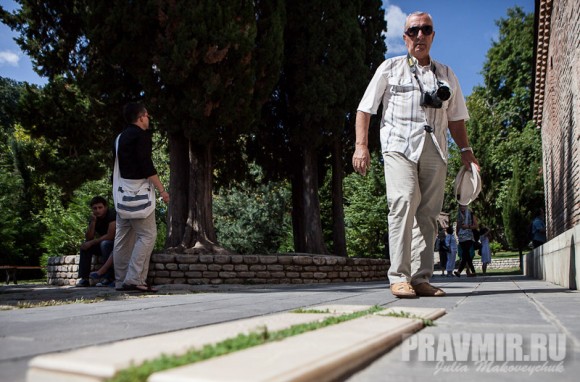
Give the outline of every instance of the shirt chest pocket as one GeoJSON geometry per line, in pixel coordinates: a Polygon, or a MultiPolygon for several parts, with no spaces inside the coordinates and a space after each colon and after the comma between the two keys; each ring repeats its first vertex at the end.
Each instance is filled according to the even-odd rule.
{"type": "Polygon", "coordinates": [[[407,102],[413,99],[414,94],[417,89],[413,82],[403,81],[395,79],[390,79],[388,87],[391,98],[394,98],[395,103],[407,102]]]}

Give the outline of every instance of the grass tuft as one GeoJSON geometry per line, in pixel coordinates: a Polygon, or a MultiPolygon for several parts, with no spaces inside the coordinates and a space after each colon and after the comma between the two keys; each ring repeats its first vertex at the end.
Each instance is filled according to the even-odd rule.
{"type": "Polygon", "coordinates": [[[133,366],[121,371],[108,382],[146,382],[151,374],[181,366],[191,364],[231,353],[267,343],[280,341],[286,338],[347,321],[381,311],[383,308],[375,305],[367,310],[330,317],[317,322],[295,325],[289,328],[272,332],[268,331],[267,327],[263,327],[256,331],[245,334],[240,334],[233,338],[227,339],[218,343],[206,345],[199,349],[191,349],[186,354],[178,356],[173,356],[163,355],[153,360],[147,361],[142,364],[133,366]]]}

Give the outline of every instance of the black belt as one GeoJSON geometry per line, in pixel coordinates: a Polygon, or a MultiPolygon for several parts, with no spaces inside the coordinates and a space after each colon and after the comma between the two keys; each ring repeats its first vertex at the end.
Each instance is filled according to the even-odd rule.
{"type": "Polygon", "coordinates": [[[432,133],[434,132],[434,128],[428,125],[425,125],[424,127],[425,131],[429,132],[427,133],[432,133]]]}

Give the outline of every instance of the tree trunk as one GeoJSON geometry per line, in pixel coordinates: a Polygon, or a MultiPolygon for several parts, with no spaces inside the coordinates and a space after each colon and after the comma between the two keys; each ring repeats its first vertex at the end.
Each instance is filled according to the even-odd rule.
{"type": "Polygon", "coordinates": [[[212,144],[200,145],[178,133],[169,136],[170,158],[171,173],[170,178],[170,199],[168,219],[168,237],[165,245],[173,251],[181,253],[229,253],[228,251],[216,245],[217,239],[213,223],[212,204],[212,144]]]}
{"type": "Polygon", "coordinates": [[[170,169],[170,183],[169,187],[170,195],[170,199],[168,213],[168,232],[165,247],[181,252],[184,248],[180,248],[183,238],[188,215],[188,177],[189,173],[188,144],[188,140],[180,133],[175,134],[169,134],[168,141],[169,147],[170,169]]]}
{"type": "Polygon", "coordinates": [[[342,144],[340,140],[336,140],[333,144],[332,161],[332,205],[333,227],[333,253],[338,256],[347,257],[344,219],[343,196],[343,176],[344,178],[342,163],[342,144]]]}
{"type": "Polygon", "coordinates": [[[302,165],[298,168],[298,172],[293,181],[293,220],[295,251],[300,252],[316,254],[328,254],[323,238],[318,192],[318,179],[316,155],[314,148],[310,147],[303,147],[301,155],[302,165]]]}
{"type": "Polygon", "coordinates": [[[183,247],[212,251],[217,239],[213,223],[212,204],[212,144],[199,145],[190,140],[189,143],[189,178],[188,197],[189,203],[188,210],[188,216],[182,243],[183,247]]]}

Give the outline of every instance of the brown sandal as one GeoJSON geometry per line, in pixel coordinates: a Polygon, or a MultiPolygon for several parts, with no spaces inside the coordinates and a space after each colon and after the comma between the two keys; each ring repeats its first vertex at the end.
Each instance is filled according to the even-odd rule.
{"type": "Polygon", "coordinates": [[[406,282],[398,282],[400,283],[396,283],[392,284],[390,288],[393,295],[400,298],[416,298],[417,296],[414,289],[413,288],[410,283],[406,282]]]}

